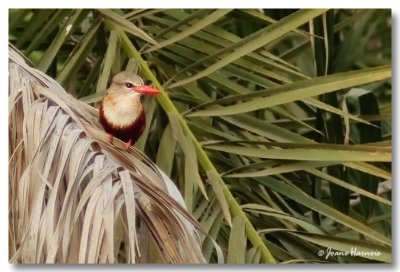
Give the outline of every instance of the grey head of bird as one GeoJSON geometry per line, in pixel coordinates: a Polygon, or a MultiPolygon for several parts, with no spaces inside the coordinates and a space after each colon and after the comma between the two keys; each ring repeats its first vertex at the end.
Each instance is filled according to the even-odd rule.
{"type": "Polygon", "coordinates": [[[142,78],[136,74],[132,72],[126,71],[124,71],[117,74],[113,77],[112,82],[110,88],[112,90],[126,90],[128,91],[135,87],[142,86],[144,85],[144,82],[142,78]]]}

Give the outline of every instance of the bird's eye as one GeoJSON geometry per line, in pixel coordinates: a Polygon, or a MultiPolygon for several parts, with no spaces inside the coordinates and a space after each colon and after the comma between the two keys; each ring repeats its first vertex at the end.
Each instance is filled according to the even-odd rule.
{"type": "Polygon", "coordinates": [[[125,83],[125,86],[128,88],[132,88],[133,86],[133,84],[131,83],[125,83]]]}

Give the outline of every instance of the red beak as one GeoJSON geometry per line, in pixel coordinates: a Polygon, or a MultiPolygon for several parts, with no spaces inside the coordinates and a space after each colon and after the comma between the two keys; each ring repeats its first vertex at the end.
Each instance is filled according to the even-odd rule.
{"type": "Polygon", "coordinates": [[[149,86],[143,85],[141,86],[137,86],[132,88],[132,90],[142,94],[148,94],[153,95],[161,93],[158,90],[151,87],[149,86]]]}

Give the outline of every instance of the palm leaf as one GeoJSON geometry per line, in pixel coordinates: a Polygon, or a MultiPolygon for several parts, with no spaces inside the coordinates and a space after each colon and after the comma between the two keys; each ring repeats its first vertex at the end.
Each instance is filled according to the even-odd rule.
{"type": "Polygon", "coordinates": [[[148,243],[147,239],[154,240],[159,256],[158,261],[174,263],[198,263],[204,262],[195,228],[201,228],[191,216],[182,208],[183,200],[171,181],[143,154],[137,150],[126,152],[109,145],[104,140],[106,136],[99,126],[97,119],[97,111],[69,96],[55,81],[36,70],[27,66],[17,53],[10,48],[9,56],[10,82],[10,134],[15,136],[10,143],[11,158],[10,163],[11,204],[10,219],[14,227],[10,231],[14,247],[11,248],[11,261],[19,263],[82,263],[147,262],[144,243],[148,243]],[[115,235],[120,235],[119,239],[114,239],[115,235]]]}

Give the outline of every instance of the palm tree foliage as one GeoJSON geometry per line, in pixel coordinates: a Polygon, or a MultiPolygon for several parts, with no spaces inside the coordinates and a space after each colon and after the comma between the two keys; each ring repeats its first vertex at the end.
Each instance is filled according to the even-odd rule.
{"type": "MultiPolygon", "coordinates": [[[[122,70],[136,71],[162,92],[156,99],[144,99],[149,124],[136,147],[146,153],[178,186],[189,211],[221,248],[227,263],[360,262],[391,262],[391,15],[389,10],[218,10],[204,9],[126,10],[9,10],[9,39],[33,65],[55,79],[71,94],[83,102],[96,106],[101,99],[112,75],[122,70]],[[379,253],[366,256],[320,256],[317,252],[330,248],[334,251],[349,252],[355,247],[358,251],[379,253]]],[[[211,239],[203,241],[203,254],[208,262],[217,262],[218,257],[211,239]]]]}
{"type": "Polygon", "coordinates": [[[28,66],[12,48],[9,53],[10,89],[10,186],[10,262],[22,263],[112,263],[116,262],[139,263],[157,262],[178,263],[204,263],[205,259],[201,251],[199,229],[204,234],[201,227],[191,215],[183,208],[184,200],[173,182],[164,174],[142,153],[136,149],[121,151],[121,140],[112,145],[107,142],[105,132],[98,124],[98,111],[86,104],[67,94],[57,82],[38,70],[28,66]]]}

